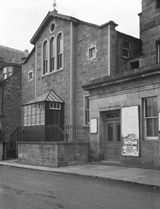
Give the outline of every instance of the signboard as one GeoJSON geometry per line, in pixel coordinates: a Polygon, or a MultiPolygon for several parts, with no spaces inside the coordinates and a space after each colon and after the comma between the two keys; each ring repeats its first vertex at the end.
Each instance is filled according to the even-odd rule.
{"type": "Polygon", "coordinates": [[[93,118],[95,119],[90,119],[90,133],[93,134],[97,133],[98,131],[98,127],[97,120],[98,122],[97,118],[93,118]]]}
{"type": "Polygon", "coordinates": [[[121,129],[122,137],[122,144],[123,142],[122,149],[122,156],[131,156],[138,157],[139,155],[139,115],[138,106],[130,106],[132,107],[128,107],[122,108],[122,131],[121,129]]]}

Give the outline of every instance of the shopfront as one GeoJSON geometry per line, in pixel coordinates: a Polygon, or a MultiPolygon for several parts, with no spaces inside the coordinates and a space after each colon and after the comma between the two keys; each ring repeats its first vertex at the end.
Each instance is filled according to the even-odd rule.
{"type": "Polygon", "coordinates": [[[97,131],[95,132],[90,131],[90,154],[91,160],[114,162],[118,162],[124,165],[133,166],[160,168],[160,146],[159,139],[160,141],[159,126],[160,100],[160,75],[158,70],[154,69],[146,72],[140,72],[136,74],[131,74],[126,77],[109,78],[101,80],[101,83],[95,81],[83,87],[90,92],[90,130],[93,130],[92,121],[96,121],[97,131]]]}

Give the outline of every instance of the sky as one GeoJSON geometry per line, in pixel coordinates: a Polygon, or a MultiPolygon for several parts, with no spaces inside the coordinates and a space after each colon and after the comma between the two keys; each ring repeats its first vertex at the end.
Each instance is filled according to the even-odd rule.
{"type": "MultiPolygon", "coordinates": [[[[24,51],[25,49],[32,50],[33,46],[30,42],[31,39],[48,12],[53,10],[53,4],[54,0],[0,0],[0,6],[1,10],[0,15],[0,45],[6,46],[24,51]]],[[[117,30],[132,36],[139,38],[139,17],[138,15],[141,11],[141,0],[56,0],[57,4],[57,11],[62,14],[72,16],[76,18],[81,20],[99,25],[101,25],[111,20],[118,24],[117,30]]]]}

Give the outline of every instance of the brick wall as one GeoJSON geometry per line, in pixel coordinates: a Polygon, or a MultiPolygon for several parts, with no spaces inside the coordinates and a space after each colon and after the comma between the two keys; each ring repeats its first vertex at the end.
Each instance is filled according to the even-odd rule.
{"type": "Polygon", "coordinates": [[[18,142],[18,161],[21,163],[36,165],[41,166],[57,167],[62,166],[80,164],[89,162],[88,161],[88,152],[89,146],[88,148],[88,143],[83,142],[79,143],[62,143],[64,142],[58,143],[50,143],[44,142],[46,143],[30,142],[18,142]]]}

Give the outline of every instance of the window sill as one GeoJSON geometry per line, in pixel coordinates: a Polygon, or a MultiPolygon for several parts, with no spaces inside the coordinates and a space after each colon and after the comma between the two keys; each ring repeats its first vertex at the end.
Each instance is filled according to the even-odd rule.
{"type": "Polygon", "coordinates": [[[44,74],[44,76],[42,73],[42,77],[44,77],[48,75],[55,74],[64,70],[63,69],[62,67],[61,69],[52,71],[52,72],[44,74]]]}

